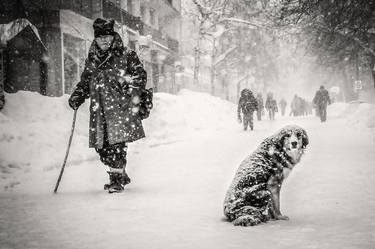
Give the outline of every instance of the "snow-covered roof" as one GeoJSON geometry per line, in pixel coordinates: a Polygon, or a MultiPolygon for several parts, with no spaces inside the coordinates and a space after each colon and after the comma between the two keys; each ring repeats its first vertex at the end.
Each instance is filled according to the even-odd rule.
{"type": "Polygon", "coordinates": [[[37,29],[31,22],[24,18],[20,18],[12,21],[6,24],[0,24],[0,44],[4,45],[8,44],[6,43],[13,38],[25,28],[28,26],[30,26],[40,41],[41,41],[41,39],[39,33],[37,29]]]}

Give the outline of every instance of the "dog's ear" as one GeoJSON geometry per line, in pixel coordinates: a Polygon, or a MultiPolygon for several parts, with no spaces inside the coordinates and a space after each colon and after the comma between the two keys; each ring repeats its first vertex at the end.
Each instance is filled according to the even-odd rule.
{"type": "Polygon", "coordinates": [[[277,149],[281,151],[284,146],[284,142],[286,138],[288,135],[289,134],[284,131],[283,131],[281,132],[280,132],[278,136],[276,142],[275,140],[275,145],[277,149]]]}
{"type": "Polygon", "coordinates": [[[302,130],[302,147],[305,148],[306,148],[309,143],[309,139],[306,131],[304,130],[302,130]]]}

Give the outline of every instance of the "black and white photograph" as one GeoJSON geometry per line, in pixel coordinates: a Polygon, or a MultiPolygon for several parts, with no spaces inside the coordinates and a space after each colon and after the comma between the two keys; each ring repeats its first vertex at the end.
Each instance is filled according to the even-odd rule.
{"type": "Polygon", "coordinates": [[[371,0],[0,0],[0,249],[243,249],[375,249],[375,1],[371,0]]]}

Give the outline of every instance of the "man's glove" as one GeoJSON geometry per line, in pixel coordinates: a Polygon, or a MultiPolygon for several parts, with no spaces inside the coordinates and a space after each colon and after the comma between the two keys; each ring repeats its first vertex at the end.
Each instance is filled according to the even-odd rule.
{"type": "Polygon", "coordinates": [[[68,101],[69,105],[73,110],[77,110],[79,107],[81,103],[79,103],[78,98],[77,96],[71,95],[71,96],[68,101]]]}

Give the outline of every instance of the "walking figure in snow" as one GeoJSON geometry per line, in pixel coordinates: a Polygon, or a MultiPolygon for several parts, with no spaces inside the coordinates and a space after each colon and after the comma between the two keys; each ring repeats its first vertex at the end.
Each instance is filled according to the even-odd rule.
{"type": "Polygon", "coordinates": [[[0,111],[2,110],[5,104],[5,99],[3,86],[4,85],[0,84],[0,111]]]}
{"type": "Polygon", "coordinates": [[[283,98],[279,101],[280,109],[281,107],[281,113],[283,117],[285,114],[285,112],[287,104],[286,100],[283,98]]]}
{"type": "Polygon", "coordinates": [[[266,222],[272,219],[279,220],[286,220],[289,218],[281,214],[280,207],[280,189],[284,180],[292,169],[300,160],[308,143],[308,137],[305,130],[297,126],[286,126],[274,135],[267,138],[262,142],[258,148],[241,163],[227,192],[224,202],[224,214],[228,220],[235,225],[248,226],[256,225],[262,222],[266,222]]]}
{"type": "Polygon", "coordinates": [[[253,114],[258,108],[258,104],[256,99],[250,89],[242,89],[241,94],[238,105],[237,111],[238,119],[240,123],[243,122],[244,130],[246,131],[248,127],[248,125],[252,131],[254,127],[253,122],[253,114]],[[242,113],[242,120],[241,117],[241,111],[242,113]]]}
{"type": "Polygon", "coordinates": [[[125,185],[130,183],[130,179],[125,170],[127,162],[127,153],[128,143],[141,139],[145,136],[142,124],[142,119],[147,118],[152,106],[152,94],[145,89],[147,78],[146,72],[143,67],[136,53],[127,49],[124,45],[118,33],[114,31],[114,21],[99,18],[94,21],[93,25],[95,38],[92,42],[81,79],[69,99],[69,106],[76,111],[87,98],[91,98],[90,107],[89,147],[94,148],[99,155],[102,162],[109,167],[109,184],[105,184],[104,188],[110,193],[123,191],[125,185]]]}
{"type": "Polygon", "coordinates": [[[267,96],[265,107],[267,110],[268,111],[270,120],[274,120],[275,118],[275,113],[279,111],[278,110],[277,103],[275,99],[273,99],[273,95],[270,91],[267,96]]]}
{"type": "Polygon", "coordinates": [[[293,114],[294,117],[300,115],[298,114],[299,112],[298,110],[300,105],[299,102],[300,104],[300,99],[297,94],[295,94],[291,102],[290,107],[291,110],[289,116],[292,116],[293,114]]]}
{"type": "Polygon", "coordinates": [[[257,112],[257,120],[260,121],[261,121],[261,118],[264,112],[264,107],[263,98],[261,93],[258,93],[256,98],[257,100],[258,105],[257,112]]]}
{"type": "Polygon", "coordinates": [[[316,110],[320,118],[321,122],[325,122],[326,121],[327,111],[327,105],[330,104],[331,104],[330,96],[329,95],[328,90],[325,89],[324,86],[320,86],[320,88],[316,93],[314,97],[313,102],[316,107],[316,110]]]}

